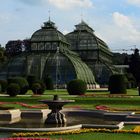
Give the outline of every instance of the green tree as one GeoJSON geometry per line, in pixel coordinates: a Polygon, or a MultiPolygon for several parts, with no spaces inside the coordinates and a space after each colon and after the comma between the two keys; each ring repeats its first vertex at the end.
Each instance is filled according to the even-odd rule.
{"type": "Polygon", "coordinates": [[[1,43],[0,46],[0,66],[2,66],[7,60],[7,58],[5,54],[5,48],[1,46],[1,43]]]}
{"type": "Polygon", "coordinates": [[[140,94],[140,60],[139,51],[140,50],[136,49],[134,50],[134,54],[132,54],[130,59],[129,66],[129,70],[133,75],[136,80],[137,86],[138,86],[139,96],[140,94]]]}
{"type": "Polygon", "coordinates": [[[51,77],[48,75],[45,80],[46,89],[49,90],[53,90],[54,89],[53,85],[53,81],[51,77]]]}

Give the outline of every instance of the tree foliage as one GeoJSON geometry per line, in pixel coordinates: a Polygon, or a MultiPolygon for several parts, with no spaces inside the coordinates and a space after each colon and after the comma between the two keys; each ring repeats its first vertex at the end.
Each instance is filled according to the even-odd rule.
{"type": "Polygon", "coordinates": [[[7,42],[5,49],[6,47],[6,55],[9,56],[14,56],[20,54],[22,51],[22,41],[18,40],[14,41],[8,41],[8,44],[7,42]]]}
{"type": "Polygon", "coordinates": [[[126,89],[127,77],[126,79],[125,75],[117,74],[113,75],[112,75],[109,80],[109,90],[111,94],[126,94],[127,93],[126,89]]]}
{"type": "Polygon", "coordinates": [[[5,48],[0,45],[0,65],[4,64],[7,60],[7,58],[5,54],[5,48]]]}
{"type": "Polygon", "coordinates": [[[133,75],[136,80],[137,86],[138,86],[139,96],[140,94],[140,61],[139,50],[137,49],[135,49],[134,54],[132,54],[130,59],[129,66],[129,70],[133,75]]]}
{"type": "Polygon", "coordinates": [[[13,97],[19,94],[20,92],[20,86],[18,84],[14,83],[10,83],[7,88],[7,94],[13,97]]]}
{"type": "Polygon", "coordinates": [[[53,85],[53,81],[51,77],[49,76],[47,76],[45,80],[46,89],[49,90],[53,90],[54,89],[53,85]]]}
{"type": "Polygon", "coordinates": [[[5,47],[6,48],[6,52],[5,50],[7,56],[10,57],[12,57],[20,54],[25,51],[30,51],[30,40],[28,39],[24,39],[26,40],[21,41],[23,40],[14,40],[8,41],[5,47]]]}
{"type": "Polygon", "coordinates": [[[67,84],[67,90],[70,95],[81,95],[85,94],[86,90],[87,90],[87,86],[85,82],[79,79],[75,79],[71,81],[67,84]]]}
{"type": "Polygon", "coordinates": [[[134,54],[132,54],[130,59],[129,66],[129,71],[132,73],[136,80],[137,84],[140,83],[140,61],[139,50],[137,49],[135,49],[134,54]]]}

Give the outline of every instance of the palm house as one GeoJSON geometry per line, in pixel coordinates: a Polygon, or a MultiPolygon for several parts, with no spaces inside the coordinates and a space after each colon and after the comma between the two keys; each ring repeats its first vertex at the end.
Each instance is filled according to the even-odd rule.
{"type": "Polygon", "coordinates": [[[92,85],[95,87],[96,84],[94,76],[92,71],[90,67],[84,61],[83,57],[80,58],[79,54],[73,48],[73,45],[75,42],[72,45],[71,42],[68,42],[67,39],[69,35],[65,37],[60,31],[58,31],[55,25],[52,21],[48,20],[50,21],[44,23],[44,24],[40,29],[33,33],[30,40],[30,50],[27,52],[22,53],[19,55],[11,59],[6,66],[4,66],[0,73],[0,77],[4,79],[14,76],[22,76],[35,75],[38,79],[42,79],[43,80],[48,76],[50,76],[55,84],[56,84],[60,87],[64,87],[67,82],[74,79],[80,79],[86,82],[87,84],[92,85]]]}
{"type": "Polygon", "coordinates": [[[89,66],[95,76],[96,82],[103,85],[108,83],[109,77],[114,73],[116,73],[116,69],[112,64],[112,59],[113,55],[109,48],[105,42],[95,35],[94,31],[86,22],[82,21],[77,25],[75,25],[75,30],[67,34],[66,37],[68,41],[71,45],[70,44],[70,49],[78,54],[82,60],[84,62],[89,66]]]}

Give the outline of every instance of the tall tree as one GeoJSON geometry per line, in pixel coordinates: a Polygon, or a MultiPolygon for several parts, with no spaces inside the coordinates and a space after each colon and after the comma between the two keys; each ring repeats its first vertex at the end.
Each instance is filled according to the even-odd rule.
{"type": "Polygon", "coordinates": [[[5,47],[6,48],[5,52],[8,57],[11,57],[21,54],[21,53],[26,51],[27,52],[31,51],[30,50],[30,39],[26,39],[24,40],[14,40],[8,41],[5,47]]]}
{"type": "Polygon", "coordinates": [[[8,41],[8,42],[5,47],[6,49],[6,55],[9,56],[14,56],[20,54],[22,51],[22,41],[20,40],[15,40],[11,41],[8,41]]]}
{"type": "Polygon", "coordinates": [[[139,94],[140,96],[140,58],[139,51],[140,50],[136,49],[134,50],[134,54],[132,54],[130,60],[129,65],[129,69],[131,73],[132,73],[136,80],[138,88],[139,94]]]}
{"type": "Polygon", "coordinates": [[[0,68],[7,60],[7,58],[5,54],[5,48],[0,45],[0,68]]]}

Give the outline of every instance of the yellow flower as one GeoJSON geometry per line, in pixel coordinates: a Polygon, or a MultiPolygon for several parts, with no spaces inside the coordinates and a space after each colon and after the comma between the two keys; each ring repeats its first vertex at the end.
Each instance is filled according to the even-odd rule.
{"type": "Polygon", "coordinates": [[[16,137],[28,137],[43,136],[58,135],[63,135],[76,134],[85,133],[94,132],[92,133],[97,132],[112,133],[133,133],[140,134],[140,129],[139,129],[140,127],[137,127],[133,130],[116,130],[104,129],[106,128],[102,129],[94,129],[92,128],[88,129],[84,128],[86,129],[76,130],[71,131],[55,132],[36,132],[26,133],[28,132],[24,133],[13,133],[13,135],[11,136],[16,137]]]}
{"type": "Polygon", "coordinates": [[[134,129],[134,131],[140,131],[140,126],[136,126],[134,129]]]}

